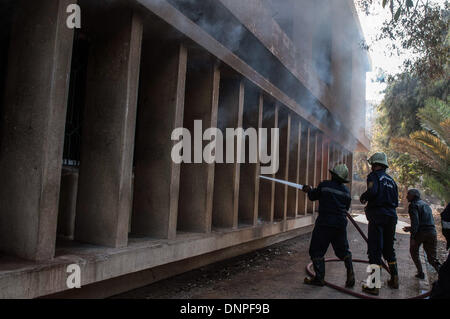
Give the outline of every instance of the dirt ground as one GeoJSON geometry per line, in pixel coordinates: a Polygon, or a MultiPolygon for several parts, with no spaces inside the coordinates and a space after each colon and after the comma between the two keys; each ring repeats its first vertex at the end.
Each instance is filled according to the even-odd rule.
{"type": "MultiPolygon", "coordinates": [[[[273,246],[211,265],[116,296],[113,298],[176,299],[206,299],[210,298],[225,299],[245,299],[250,298],[260,299],[271,298],[278,299],[282,298],[293,299],[352,299],[353,297],[328,287],[312,287],[303,284],[303,280],[306,275],[305,266],[310,262],[308,253],[310,233],[273,246]]],[[[397,232],[395,245],[399,266],[399,273],[401,286],[399,290],[392,290],[386,287],[387,273],[383,270],[382,275],[383,285],[381,291],[380,298],[399,299],[408,298],[419,294],[420,288],[419,280],[414,278],[415,268],[409,256],[409,235],[397,232]]],[[[348,231],[350,247],[355,259],[367,259],[366,252],[367,248],[366,244],[354,227],[349,222],[348,231]]],[[[342,285],[345,281],[345,268],[343,263],[327,263],[326,274],[326,279],[331,282],[342,285]]],[[[361,293],[361,284],[367,277],[366,269],[367,264],[355,263],[355,268],[357,283],[354,290],[361,293]]],[[[367,224],[360,223],[361,228],[367,233],[367,224]]],[[[326,256],[334,257],[331,246],[326,256]]]]}

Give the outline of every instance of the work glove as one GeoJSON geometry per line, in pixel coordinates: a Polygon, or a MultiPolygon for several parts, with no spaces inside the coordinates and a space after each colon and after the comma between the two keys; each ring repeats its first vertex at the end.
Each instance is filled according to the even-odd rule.
{"type": "Polygon", "coordinates": [[[312,189],[312,187],[308,185],[305,185],[302,190],[304,193],[309,193],[312,189]]]}

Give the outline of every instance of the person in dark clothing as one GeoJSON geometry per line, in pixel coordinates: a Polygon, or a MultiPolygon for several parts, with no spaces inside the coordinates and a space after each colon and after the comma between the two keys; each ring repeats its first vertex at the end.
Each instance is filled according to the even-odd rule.
{"type": "MultiPolygon", "coordinates": [[[[438,275],[438,279],[433,285],[430,298],[433,299],[450,299],[450,254],[446,261],[440,268],[438,275]]],[[[447,249],[450,249],[450,205],[449,203],[443,212],[442,212],[441,216],[443,233],[446,239],[447,243],[447,249]]]]}
{"type": "Polygon", "coordinates": [[[305,278],[304,282],[308,284],[322,286],[324,285],[325,269],[325,261],[324,257],[331,242],[331,244],[337,257],[345,262],[347,273],[346,287],[353,287],[355,283],[355,279],[352,261],[352,255],[349,249],[346,227],[347,227],[347,213],[351,204],[351,196],[349,190],[344,184],[349,182],[348,179],[349,172],[346,165],[337,165],[334,169],[330,170],[332,178],[331,180],[321,182],[315,190],[309,186],[304,186],[303,191],[308,194],[308,198],[313,201],[319,200],[319,215],[316,221],[311,240],[309,252],[315,271],[315,277],[311,278],[305,278]]]}
{"type": "Polygon", "coordinates": [[[410,253],[418,271],[416,275],[417,278],[424,279],[425,277],[419,255],[419,250],[422,243],[426,253],[428,261],[435,269],[438,273],[440,264],[437,258],[437,234],[433,217],[431,207],[422,200],[420,193],[417,189],[408,190],[407,199],[409,203],[409,214],[411,222],[411,227],[404,227],[404,231],[411,233],[410,246],[410,253]]]}
{"type": "Polygon", "coordinates": [[[447,250],[450,249],[450,205],[449,203],[441,214],[442,230],[443,234],[445,237],[447,241],[447,250]]]}
{"type": "MultiPolygon", "coordinates": [[[[368,175],[367,182],[367,191],[361,195],[360,202],[367,205],[365,209],[368,222],[368,254],[370,264],[381,268],[382,262],[382,255],[388,263],[391,277],[388,283],[389,288],[399,289],[398,273],[396,257],[394,246],[396,226],[398,219],[396,209],[398,206],[398,188],[395,182],[386,172],[388,165],[386,153],[376,153],[368,160],[372,167],[372,172],[368,175]]],[[[370,288],[363,284],[362,291],[374,295],[379,295],[379,288],[376,287],[370,288]]]]}

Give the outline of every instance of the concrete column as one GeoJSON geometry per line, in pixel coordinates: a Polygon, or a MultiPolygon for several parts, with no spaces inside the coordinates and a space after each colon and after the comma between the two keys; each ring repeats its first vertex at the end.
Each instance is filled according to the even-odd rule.
{"type": "Polygon", "coordinates": [[[73,30],[66,28],[66,6],[75,1],[57,0],[27,1],[16,1],[17,9],[13,24],[9,50],[8,69],[1,132],[2,141],[0,149],[0,250],[7,253],[31,260],[44,260],[53,258],[54,253],[62,162],[62,156],[73,38],[73,30]]]}
{"type": "MultiPolygon", "coordinates": [[[[237,229],[238,225],[239,192],[240,170],[240,163],[238,163],[237,152],[238,148],[236,136],[234,138],[234,163],[216,163],[215,167],[214,186],[213,215],[212,219],[214,227],[229,228],[237,229]]],[[[219,94],[218,123],[218,127],[224,134],[224,146],[227,142],[226,133],[227,128],[237,129],[242,128],[244,101],[244,82],[240,79],[224,79],[222,76],[219,94]]],[[[226,160],[228,150],[224,150],[224,155],[226,160]]]]}
{"type": "MultiPolygon", "coordinates": [[[[322,134],[317,132],[316,137],[316,142],[315,146],[316,150],[316,161],[315,159],[316,167],[316,171],[315,186],[317,187],[321,181],[323,181],[322,171],[322,167],[323,153],[322,154],[323,144],[322,146],[323,141],[322,134]]],[[[319,207],[318,202],[314,202],[315,210],[317,212],[319,207]]]]}
{"type": "Polygon", "coordinates": [[[129,220],[132,207],[132,174],[138,86],[143,26],[139,17],[129,9],[111,7],[100,11],[92,10],[85,18],[88,32],[93,38],[89,56],[87,75],[86,106],[82,135],[81,160],[75,232],[75,239],[85,242],[113,247],[122,247],[127,245],[129,220]],[[103,18],[99,19],[100,14],[103,18]]]}
{"type": "Polygon", "coordinates": [[[140,84],[140,94],[138,110],[135,155],[135,171],[134,200],[131,229],[132,235],[173,239],[176,235],[180,174],[180,164],[174,163],[171,157],[172,148],[177,141],[172,141],[171,136],[174,129],[183,126],[184,99],[187,64],[187,50],[184,45],[174,44],[155,43],[153,39],[146,39],[143,48],[140,84]]]}
{"type": "MultiPolygon", "coordinates": [[[[258,158],[258,162],[254,164],[249,163],[249,147],[247,143],[245,147],[247,156],[246,159],[246,163],[241,164],[240,176],[239,199],[239,222],[245,224],[256,225],[258,217],[258,206],[260,178],[259,179],[260,171],[259,155],[258,158]]],[[[263,105],[263,95],[252,88],[246,86],[246,89],[244,102],[243,127],[245,130],[251,127],[258,129],[262,127],[263,105]]]]}
{"type": "Polygon", "coordinates": [[[328,176],[330,175],[329,170],[330,169],[329,164],[329,142],[324,135],[324,138],[322,146],[322,177],[323,179],[327,179],[331,178],[328,176]]]}
{"type": "MultiPolygon", "coordinates": [[[[211,231],[213,198],[214,188],[214,163],[210,164],[204,162],[201,158],[197,163],[183,163],[181,167],[180,195],[177,228],[179,231],[207,233],[211,231]]],[[[184,121],[184,125],[190,132],[194,133],[194,120],[202,120],[203,130],[217,126],[218,99],[219,95],[220,73],[219,66],[212,57],[200,55],[201,56],[193,56],[188,59],[188,67],[186,89],[184,121]]],[[[198,143],[200,147],[205,146],[206,142],[198,143]]],[[[192,149],[193,151],[195,147],[194,142],[192,149]]],[[[198,134],[202,135],[202,131],[198,134]]]]}
{"type": "Polygon", "coordinates": [[[321,133],[317,133],[316,136],[316,181],[315,185],[317,186],[324,178],[323,177],[323,172],[322,168],[323,164],[323,136],[321,133]]]}
{"type": "MultiPolygon", "coordinates": [[[[306,186],[309,182],[309,171],[308,166],[309,168],[310,138],[310,128],[304,122],[300,122],[301,140],[300,152],[299,179],[299,183],[306,186]]],[[[306,207],[308,199],[306,194],[300,191],[299,198],[298,211],[300,215],[306,215],[307,211],[306,207]]]]}
{"type": "MultiPolygon", "coordinates": [[[[260,218],[265,221],[273,222],[274,218],[275,198],[275,182],[270,181],[266,180],[260,180],[259,205],[259,210],[260,218]]],[[[263,116],[262,127],[267,129],[267,141],[262,140],[262,143],[267,145],[268,154],[272,154],[271,143],[272,145],[271,136],[271,128],[278,128],[279,106],[265,101],[263,109],[263,116]]],[[[269,177],[275,178],[275,174],[269,177]]]]}
{"type": "MultiPolygon", "coordinates": [[[[287,114],[283,112],[281,113],[279,118],[280,138],[279,158],[280,162],[279,170],[276,174],[276,178],[282,180],[288,180],[289,168],[289,144],[291,128],[291,114],[287,114]]],[[[275,187],[275,203],[274,220],[286,220],[287,214],[287,206],[288,186],[276,182],[275,187]]]]}
{"type": "MultiPolygon", "coordinates": [[[[313,187],[317,186],[316,182],[317,166],[316,162],[317,156],[317,133],[315,132],[311,132],[311,128],[310,130],[309,147],[309,159],[308,172],[309,170],[308,179],[308,184],[313,187]]],[[[315,210],[315,202],[308,200],[307,203],[307,213],[309,214],[313,214],[315,210]]]]}
{"type": "MultiPolygon", "coordinates": [[[[295,118],[291,118],[291,132],[289,144],[289,177],[288,179],[290,182],[299,183],[300,163],[301,139],[301,128],[299,120],[295,118]]],[[[298,211],[299,195],[301,191],[292,187],[288,187],[287,214],[288,217],[297,217],[298,211]]]]}
{"type": "Polygon", "coordinates": [[[353,173],[353,154],[351,153],[349,153],[347,158],[348,160],[347,164],[349,171],[349,177],[350,183],[348,185],[351,193],[352,189],[353,173]]]}
{"type": "Polygon", "coordinates": [[[330,149],[330,164],[329,162],[330,169],[333,169],[335,167],[336,161],[336,155],[335,146],[334,142],[331,142],[329,147],[330,149]]]}

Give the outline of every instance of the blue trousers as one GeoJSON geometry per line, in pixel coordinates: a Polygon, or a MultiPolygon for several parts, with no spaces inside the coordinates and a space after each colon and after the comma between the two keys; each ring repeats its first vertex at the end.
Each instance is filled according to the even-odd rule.
{"type": "Polygon", "coordinates": [[[346,227],[335,227],[320,225],[315,225],[312,235],[309,252],[310,256],[312,260],[324,258],[330,244],[332,245],[334,251],[336,256],[340,259],[344,259],[346,257],[351,255],[347,238],[347,234],[346,227]]]}
{"type": "Polygon", "coordinates": [[[368,233],[368,255],[370,264],[382,265],[382,255],[387,262],[396,262],[396,256],[394,246],[397,219],[398,218],[386,215],[377,215],[369,218],[368,233]]]}

